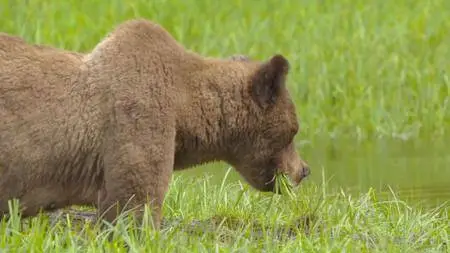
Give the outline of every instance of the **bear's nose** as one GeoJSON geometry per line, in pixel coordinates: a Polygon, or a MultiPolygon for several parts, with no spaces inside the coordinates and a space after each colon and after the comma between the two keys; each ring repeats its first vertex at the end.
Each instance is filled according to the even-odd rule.
{"type": "Polygon", "coordinates": [[[310,169],[309,166],[304,166],[303,168],[302,166],[301,173],[301,177],[303,178],[307,177],[310,173],[310,169]]]}

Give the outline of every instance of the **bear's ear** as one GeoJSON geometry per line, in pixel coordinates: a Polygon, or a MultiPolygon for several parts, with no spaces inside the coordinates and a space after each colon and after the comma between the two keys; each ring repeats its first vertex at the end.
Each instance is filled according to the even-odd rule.
{"type": "Polygon", "coordinates": [[[262,66],[258,69],[253,77],[251,90],[253,99],[263,108],[266,108],[271,105],[275,103],[282,89],[284,88],[286,76],[289,71],[289,63],[287,59],[281,55],[275,55],[268,61],[262,64],[262,66]]]}

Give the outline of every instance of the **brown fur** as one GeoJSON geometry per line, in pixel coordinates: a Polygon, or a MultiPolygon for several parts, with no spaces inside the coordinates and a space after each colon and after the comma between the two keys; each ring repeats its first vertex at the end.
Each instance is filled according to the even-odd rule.
{"type": "Polygon", "coordinates": [[[117,215],[116,209],[106,210],[117,203],[121,208],[132,198],[127,208],[137,207],[149,200],[154,208],[153,217],[156,226],[160,225],[162,204],[173,171],[212,161],[224,161],[230,164],[254,187],[262,191],[273,191],[276,168],[287,174],[296,185],[309,173],[306,163],[301,160],[293,147],[293,139],[299,129],[294,105],[285,86],[285,80],[289,67],[288,61],[281,55],[277,55],[264,62],[253,61],[241,56],[224,59],[206,58],[184,49],[159,25],[141,19],[128,21],[120,25],[87,55],[44,46],[26,44],[21,38],[0,34],[0,197],[0,214],[8,211],[7,200],[19,198],[24,216],[34,216],[40,209],[52,210],[71,205],[94,205],[111,222],[117,215]]]}

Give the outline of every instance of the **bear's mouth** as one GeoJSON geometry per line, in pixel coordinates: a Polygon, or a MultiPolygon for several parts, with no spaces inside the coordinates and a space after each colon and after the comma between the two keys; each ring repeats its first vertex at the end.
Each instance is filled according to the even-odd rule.
{"type": "Polygon", "coordinates": [[[299,184],[294,183],[290,176],[286,173],[277,171],[274,175],[271,180],[265,183],[266,186],[270,185],[272,189],[273,192],[278,193],[286,192],[290,192],[299,184]]]}

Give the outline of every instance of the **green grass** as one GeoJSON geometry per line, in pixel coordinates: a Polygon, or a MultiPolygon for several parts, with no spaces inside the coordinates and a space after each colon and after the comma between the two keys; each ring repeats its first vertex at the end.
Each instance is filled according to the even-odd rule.
{"type": "MultiPolygon", "coordinates": [[[[376,137],[403,138],[441,137],[447,134],[450,121],[450,83],[449,79],[450,57],[450,2],[443,0],[421,1],[403,0],[393,1],[357,0],[322,1],[294,0],[279,1],[233,0],[215,3],[211,0],[106,1],[92,0],[39,1],[35,0],[24,1],[0,0],[0,31],[22,36],[29,42],[42,43],[77,51],[88,52],[117,24],[133,17],[145,17],[161,24],[189,49],[210,56],[223,57],[238,53],[264,60],[276,53],[281,53],[290,59],[292,70],[289,81],[289,88],[297,105],[302,131],[298,138],[311,140],[322,136],[364,139],[376,137]]],[[[194,179],[178,176],[172,183],[164,208],[164,213],[169,223],[160,233],[146,229],[141,232],[127,228],[127,223],[102,231],[85,224],[78,228],[69,220],[63,223],[51,224],[45,215],[22,223],[16,217],[0,224],[0,251],[61,252],[102,251],[125,252],[124,244],[133,250],[151,252],[232,252],[259,252],[263,249],[267,252],[338,252],[342,251],[357,252],[449,252],[449,206],[445,205],[432,210],[408,205],[395,197],[379,199],[373,190],[355,197],[342,192],[328,193],[326,185],[304,184],[290,195],[281,196],[256,192],[247,185],[234,183],[214,184],[202,178],[194,179]],[[310,224],[302,224],[306,218],[310,224]]]]}
{"type": "Polygon", "coordinates": [[[305,0],[267,1],[247,0],[214,1],[174,0],[145,1],[141,0],[120,1],[116,0],[106,1],[94,0],[40,1],[36,0],[24,1],[0,0],[0,30],[25,37],[29,42],[44,43],[73,50],[88,52],[117,24],[133,17],[144,17],[160,23],[188,48],[206,55],[222,57],[237,53],[247,54],[254,58],[263,60],[276,53],[281,53],[290,59],[292,67],[289,85],[295,99],[302,124],[302,136],[309,138],[327,135],[332,137],[347,136],[359,138],[381,137],[408,138],[420,136],[439,137],[447,133],[450,120],[450,83],[449,79],[450,57],[450,19],[450,2],[445,0],[417,1],[409,0],[389,1],[365,0],[313,1],[305,0]]]}
{"type": "Polygon", "coordinates": [[[226,182],[226,177],[222,184],[211,184],[208,177],[193,178],[175,177],[166,200],[164,211],[166,222],[161,231],[157,232],[148,227],[137,227],[125,219],[121,220],[117,226],[101,230],[95,224],[75,222],[65,218],[50,220],[47,216],[43,215],[21,223],[19,218],[15,216],[0,225],[0,250],[37,252],[97,252],[103,250],[115,252],[182,252],[280,252],[429,252],[448,252],[450,227],[449,220],[449,205],[426,210],[409,206],[394,196],[382,200],[378,199],[378,195],[372,190],[357,197],[351,197],[342,192],[338,193],[327,193],[326,187],[312,186],[293,189],[287,195],[275,195],[256,192],[244,184],[226,182]]]}

